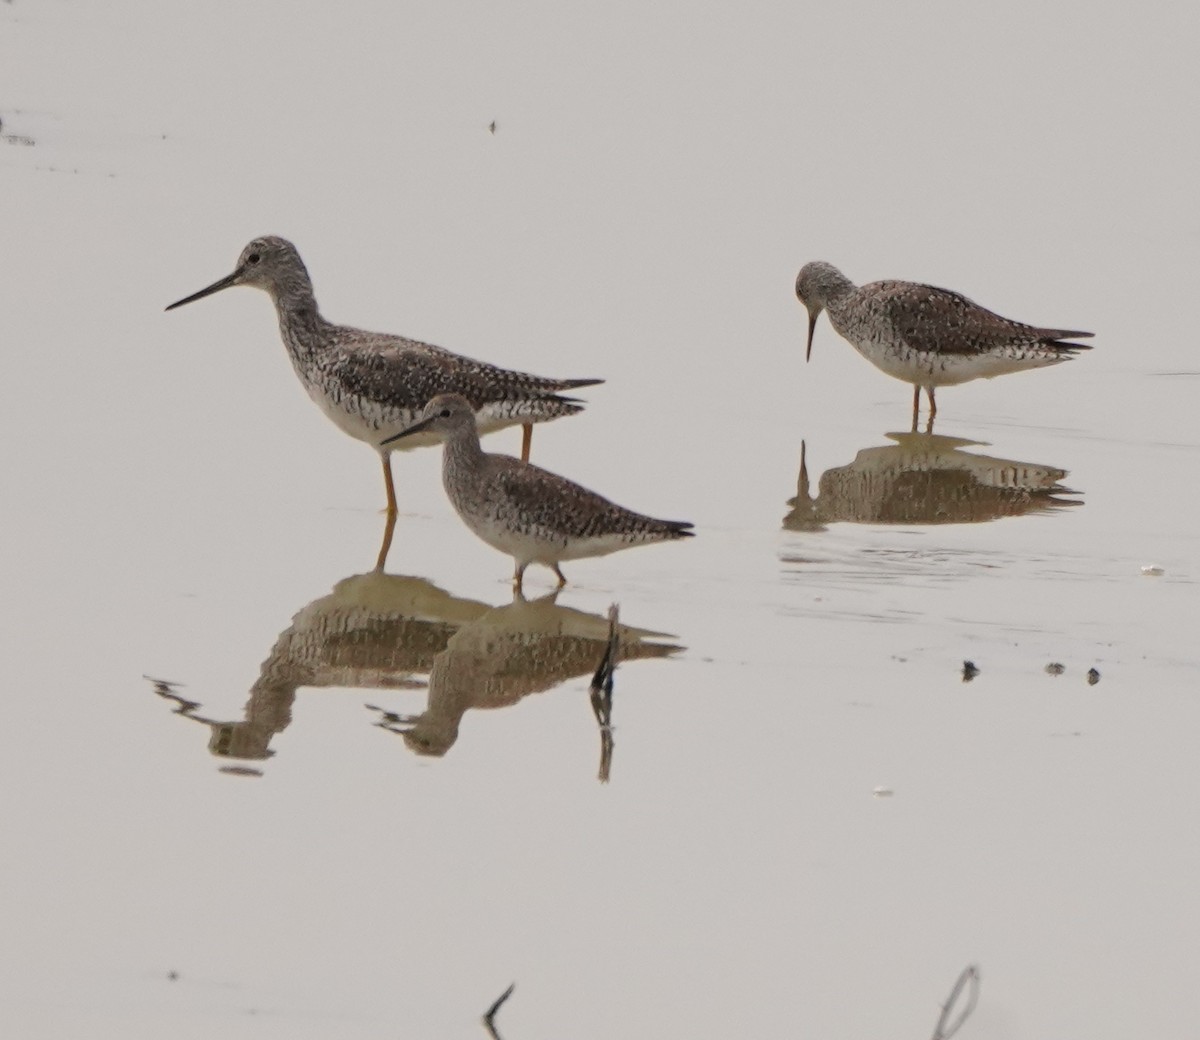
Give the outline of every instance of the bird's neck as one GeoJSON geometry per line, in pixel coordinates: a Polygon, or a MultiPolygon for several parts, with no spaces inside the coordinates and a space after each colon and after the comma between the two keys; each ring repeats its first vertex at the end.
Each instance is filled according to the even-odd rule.
{"type": "Polygon", "coordinates": [[[271,293],[276,309],[283,338],[292,350],[306,354],[315,352],[325,340],[319,334],[326,323],[320,314],[310,280],[298,277],[276,285],[271,293]]]}
{"type": "Polygon", "coordinates": [[[461,718],[472,706],[478,692],[483,690],[488,676],[481,674],[487,669],[491,654],[481,655],[473,645],[464,650],[451,644],[436,658],[429,676],[427,709],[423,717],[424,722],[451,736],[450,744],[456,738],[461,718]]]}
{"type": "Polygon", "coordinates": [[[826,308],[835,308],[854,292],[856,288],[853,282],[837,271],[832,271],[826,275],[821,286],[821,294],[826,308]]]}
{"type": "Polygon", "coordinates": [[[481,467],[485,458],[485,454],[482,449],[478,432],[474,422],[456,431],[445,439],[443,453],[443,480],[449,485],[453,477],[474,472],[481,467]]]}

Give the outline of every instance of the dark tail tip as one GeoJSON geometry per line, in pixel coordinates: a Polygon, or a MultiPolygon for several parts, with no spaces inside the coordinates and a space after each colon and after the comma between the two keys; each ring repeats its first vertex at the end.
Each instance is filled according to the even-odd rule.
{"type": "Polygon", "coordinates": [[[1091,338],[1094,334],[1090,332],[1073,330],[1051,329],[1043,329],[1042,334],[1042,341],[1044,345],[1064,352],[1070,352],[1093,349],[1091,344],[1078,343],[1069,341],[1081,338],[1091,338]]]}
{"type": "Polygon", "coordinates": [[[585,409],[586,403],[577,399],[558,396],[552,398],[558,406],[558,410],[545,418],[549,419],[578,414],[585,409]]]}
{"type": "Polygon", "coordinates": [[[1093,349],[1093,345],[1089,344],[1072,342],[1067,342],[1059,340],[1046,341],[1044,345],[1051,348],[1064,355],[1071,356],[1079,352],[1093,349]]]}

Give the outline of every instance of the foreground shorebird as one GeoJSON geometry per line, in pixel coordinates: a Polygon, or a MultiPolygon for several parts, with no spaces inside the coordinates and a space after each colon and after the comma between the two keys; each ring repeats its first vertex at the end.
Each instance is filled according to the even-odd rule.
{"type": "Polygon", "coordinates": [[[567,582],[559,566],[560,561],[604,555],[628,547],[692,536],[692,523],[658,520],[626,509],[562,477],[508,456],[483,452],[470,403],[458,394],[443,394],[429,401],[422,418],[408,429],[386,439],[383,445],[424,432],[444,438],[443,483],[452,505],[470,530],[492,547],[513,557],[515,565],[514,584],[519,591],[528,564],[538,562],[554,570],[560,587],[567,582]]]}
{"type": "MultiPolygon", "coordinates": [[[[232,274],[165,308],[171,310],[235,285],[249,285],[266,291],[276,305],[282,338],[295,370],[309,396],[340,429],[380,450],[386,487],[388,515],[396,515],[397,507],[390,462],[390,449],[380,445],[388,435],[412,426],[431,397],[448,391],[462,394],[469,402],[481,433],[521,424],[524,430],[522,458],[528,459],[533,424],[576,413],[583,404],[557,392],[601,383],[600,379],[551,379],[496,367],[413,339],[330,323],[320,315],[307,269],[291,242],[273,235],[252,240],[243,251],[232,274]]],[[[435,444],[439,438],[427,435],[408,442],[404,448],[435,444]]]]}
{"type": "Polygon", "coordinates": [[[1093,333],[1031,326],[1001,317],[957,293],[927,285],[902,281],[880,281],[857,287],[830,263],[818,261],[805,264],[796,279],[796,294],[809,316],[806,361],[811,357],[813,334],[818,316],[825,309],[835,330],[880,370],[914,386],[913,419],[915,426],[922,386],[927,392],[931,420],[936,416],[935,387],[1061,363],[1089,345],[1061,341],[1089,336],[1093,333]]]}

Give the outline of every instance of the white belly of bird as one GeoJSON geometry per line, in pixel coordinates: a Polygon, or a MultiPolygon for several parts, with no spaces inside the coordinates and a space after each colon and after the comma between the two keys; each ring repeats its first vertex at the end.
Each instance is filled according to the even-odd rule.
{"type": "MultiPolygon", "coordinates": [[[[302,372],[302,381],[309,396],[333,423],[346,434],[377,448],[383,440],[405,430],[421,418],[421,410],[412,411],[383,405],[367,398],[337,399],[327,394],[322,386],[305,378],[302,372]]],[[[517,424],[521,420],[499,414],[498,405],[488,404],[477,413],[477,422],[481,436],[517,424]]],[[[442,444],[443,438],[439,435],[420,432],[389,446],[389,450],[403,451],[442,444]]]]}
{"type": "Polygon", "coordinates": [[[478,518],[460,514],[470,530],[483,541],[495,549],[514,558],[518,564],[539,563],[549,565],[564,561],[605,555],[638,543],[638,539],[617,535],[607,535],[568,540],[561,535],[533,530],[522,532],[491,518],[478,518]]]}
{"type": "Polygon", "coordinates": [[[922,352],[904,348],[886,347],[873,342],[853,345],[863,356],[883,372],[904,382],[924,386],[943,386],[956,385],[979,378],[990,378],[1014,372],[1056,364],[1066,358],[1054,356],[1039,357],[1026,352],[1012,351],[946,355],[922,352]]]}
{"type": "Polygon", "coordinates": [[[1013,351],[1004,353],[994,352],[972,356],[953,356],[940,360],[941,371],[938,377],[940,381],[937,385],[952,385],[979,378],[993,378],[1000,375],[1053,365],[1063,362],[1068,357],[1054,355],[1042,356],[1021,352],[1013,351]]]}

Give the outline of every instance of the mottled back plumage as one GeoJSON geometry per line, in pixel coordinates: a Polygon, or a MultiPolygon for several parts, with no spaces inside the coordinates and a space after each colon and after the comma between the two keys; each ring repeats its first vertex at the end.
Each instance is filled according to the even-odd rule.
{"type": "MultiPolygon", "coordinates": [[[[878,316],[893,329],[897,340],[913,350],[937,354],[970,356],[1000,349],[1028,349],[1047,348],[1055,353],[1069,355],[1080,350],[1091,349],[1090,345],[1059,342],[1063,340],[1092,336],[1090,332],[1036,327],[1005,318],[975,303],[959,293],[923,284],[889,280],[871,283],[858,290],[859,304],[864,315],[878,316]]],[[[849,326],[854,320],[839,309],[840,320],[849,326]]]]}

